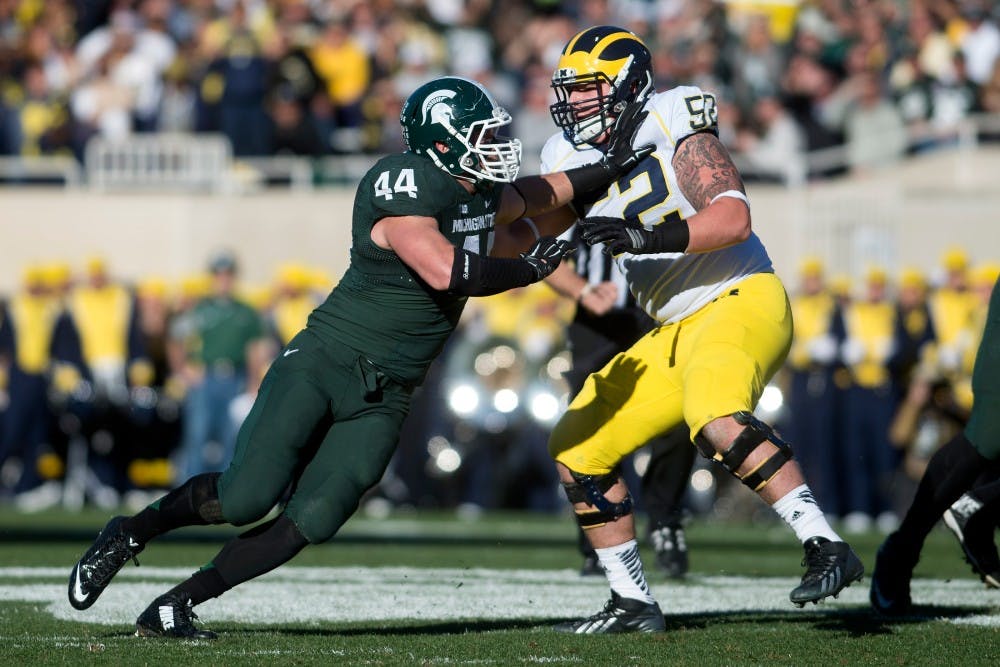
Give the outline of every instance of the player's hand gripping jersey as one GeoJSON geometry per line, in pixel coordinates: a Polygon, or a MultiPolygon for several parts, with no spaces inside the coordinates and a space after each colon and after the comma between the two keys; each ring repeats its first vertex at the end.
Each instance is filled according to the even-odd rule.
{"type": "MultiPolygon", "coordinates": [[[[578,216],[607,216],[639,220],[648,230],[659,224],[671,224],[698,212],[680,191],[672,162],[677,144],[694,133],[705,131],[715,132],[718,123],[715,97],[695,87],[683,86],[653,95],[645,104],[648,114],[633,143],[638,146],[653,142],[656,150],[609,188],[606,194],[595,201],[574,201],[578,216]]],[[[639,305],[662,323],[676,322],[694,313],[750,274],[773,271],[770,259],[757,236],[753,232],[747,242],[703,254],[668,253],[635,255],[624,253],[616,258],[639,305]]],[[[542,174],[598,161],[602,153],[595,148],[576,149],[561,131],[548,140],[541,153],[542,174]]]]}

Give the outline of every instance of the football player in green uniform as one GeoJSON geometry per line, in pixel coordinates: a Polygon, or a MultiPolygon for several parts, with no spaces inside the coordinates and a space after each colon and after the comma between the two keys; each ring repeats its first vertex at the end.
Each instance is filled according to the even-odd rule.
{"type": "MultiPolygon", "coordinates": [[[[868,598],[875,610],[887,616],[907,615],[913,612],[910,583],[926,538],[942,516],[964,494],[972,489],[981,475],[1000,470],[1000,371],[1000,280],[993,287],[986,317],[985,326],[974,363],[972,382],[974,401],[970,417],[964,429],[938,450],[929,461],[911,504],[898,529],[887,537],[878,550],[868,598]]],[[[967,559],[986,584],[993,587],[1000,587],[1000,575],[993,564],[976,560],[965,541],[967,523],[948,526],[960,539],[967,559]]],[[[984,543],[975,545],[995,558],[995,546],[991,543],[992,529],[984,543]]]]}
{"type": "Polygon", "coordinates": [[[359,183],[354,205],[350,267],[325,302],[312,313],[305,329],[290,341],[272,365],[238,437],[234,458],[225,472],[197,475],[132,517],[113,517],[71,572],[69,602],[79,610],[91,606],[117,572],[153,538],[181,526],[229,523],[242,526],[262,519],[292,486],[291,494],[278,516],[230,540],[209,563],[181,584],[155,599],[136,621],[137,635],[211,639],[216,635],[194,625],[192,607],[286,562],[306,546],[331,539],[357,508],[361,496],[380,479],[392,455],[415,388],[457,324],[468,297],[488,295],[541,280],[556,268],[571,246],[548,235],[536,239],[530,249],[518,254],[509,223],[564,205],[573,198],[603,188],[647,154],[652,147],[634,150],[630,143],[643,114],[623,114],[618,126],[626,137],[593,163],[566,171],[515,180],[520,164],[520,142],[496,134],[512,120],[480,84],[463,78],[442,77],[420,87],[405,102],[400,119],[408,151],[379,160],[359,183]]]}

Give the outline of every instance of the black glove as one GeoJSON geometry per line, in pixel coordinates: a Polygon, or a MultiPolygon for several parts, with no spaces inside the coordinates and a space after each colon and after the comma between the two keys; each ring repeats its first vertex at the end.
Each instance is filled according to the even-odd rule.
{"type": "Polygon", "coordinates": [[[636,102],[626,106],[618,116],[612,128],[608,145],[602,158],[599,163],[608,173],[611,181],[628,172],[639,162],[655,150],[655,145],[650,143],[638,148],[632,146],[639,128],[649,113],[643,109],[644,102],[636,102]]]}
{"type": "Polygon", "coordinates": [[[557,239],[550,236],[543,236],[537,240],[528,252],[519,255],[529,265],[535,273],[535,282],[547,277],[557,268],[562,258],[575,252],[575,247],[567,241],[557,239]]]}
{"type": "Polygon", "coordinates": [[[632,143],[640,126],[648,114],[643,108],[643,103],[638,102],[627,106],[620,113],[611,131],[611,137],[603,155],[597,162],[567,170],[565,173],[574,189],[574,196],[578,197],[605,190],[610,184],[629,171],[643,159],[656,149],[654,144],[647,144],[637,149],[633,148],[632,143]]]}
{"type": "Polygon", "coordinates": [[[599,216],[582,218],[578,223],[584,241],[591,245],[599,243],[605,244],[605,254],[616,255],[626,252],[633,254],[652,254],[666,252],[685,252],[689,242],[689,227],[685,220],[673,220],[659,224],[652,230],[646,230],[638,220],[599,216]]]}

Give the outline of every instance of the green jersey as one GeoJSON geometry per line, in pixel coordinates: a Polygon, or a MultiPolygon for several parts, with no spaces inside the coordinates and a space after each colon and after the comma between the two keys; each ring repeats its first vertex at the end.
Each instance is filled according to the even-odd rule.
{"type": "Polygon", "coordinates": [[[483,192],[470,193],[453,177],[437,167],[427,157],[406,153],[387,157],[379,161],[363,178],[357,190],[353,213],[351,263],[344,276],[323,304],[311,313],[307,327],[333,344],[348,345],[366,356],[394,380],[410,385],[418,385],[457,324],[467,298],[431,288],[393,252],[381,249],[371,241],[370,232],[376,221],[389,216],[419,216],[435,218],[441,233],[455,245],[477,254],[488,255],[493,243],[494,222],[502,188],[495,187],[483,192]]]}
{"type": "Polygon", "coordinates": [[[251,306],[234,298],[207,297],[198,302],[190,314],[191,321],[188,325],[200,345],[197,358],[207,366],[223,363],[241,371],[245,366],[246,348],[249,343],[263,334],[263,324],[259,315],[251,306]]]}

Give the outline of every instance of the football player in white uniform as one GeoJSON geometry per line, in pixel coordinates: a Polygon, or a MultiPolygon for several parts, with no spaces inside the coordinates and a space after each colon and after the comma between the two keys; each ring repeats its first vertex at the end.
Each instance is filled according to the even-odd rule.
{"type": "Polygon", "coordinates": [[[621,118],[641,117],[633,145],[653,145],[656,149],[604,191],[546,215],[546,224],[577,219],[587,243],[602,243],[617,260],[637,301],[660,325],[589,378],[551,434],[549,445],[568,497],[599,556],[611,586],[611,598],[602,611],[586,619],[561,624],[557,630],[578,633],[662,631],[666,622],[645,580],[637,546],[630,494],[617,469],[621,459],[651,438],[685,421],[701,454],[715,460],[751,488],[787,522],[804,545],[806,572],[789,598],[799,606],[836,594],[863,576],[863,565],[853,550],[830,527],[792,457],[791,447],[752,414],[763,388],[785,360],[792,338],[792,321],[787,296],[762,243],[751,230],[750,206],[739,174],[718,138],[716,98],[708,92],[687,85],[656,93],[648,48],[634,33],[611,26],[597,26],[575,35],[564,48],[551,82],[558,97],[550,112],[562,131],[547,142],[542,151],[543,173],[599,161],[621,118]]]}

